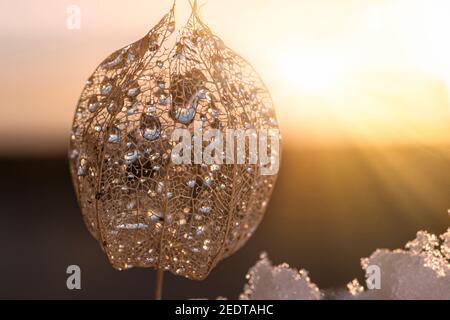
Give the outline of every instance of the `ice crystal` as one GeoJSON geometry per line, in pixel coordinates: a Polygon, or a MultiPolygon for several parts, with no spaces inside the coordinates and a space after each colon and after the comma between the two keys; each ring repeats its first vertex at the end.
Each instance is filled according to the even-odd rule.
{"type": "Polygon", "coordinates": [[[247,276],[248,281],[239,299],[260,300],[270,299],[279,300],[292,300],[331,299],[344,300],[355,299],[380,300],[384,299],[405,300],[419,299],[423,300],[436,299],[450,300],[450,227],[445,234],[437,236],[424,231],[419,231],[415,240],[408,242],[404,249],[391,250],[381,249],[375,251],[370,257],[361,260],[361,266],[366,273],[367,283],[372,275],[369,271],[370,267],[377,266],[380,271],[380,289],[371,289],[363,287],[356,279],[349,283],[346,290],[337,291],[331,290],[320,290],[316,285],[312,283],[306,271],[298,271],[285,264],[273,267],[266,254],[262,255],[260,260],[249,272],[247,276]]]}
{"type": "Polygon", "coordinates": [[[442,235],[441,236],[442,241],[441,250],[442,254],[446,257],[447,260],[450,260],[450,228],[447,232],[442,235]]]}
{"type": "Polygon", "coordinates": [[[303,270],[298,271],[289,267],[286,263],[278,266],[273,266],[266,254],[262,254],[260,259],[255,266],[251,269],[247,275],[248,283],[245,287],[243,292],[240,297],[241,300],[319,300],[321,297],[321,293],[317,286],[311,282],[307,272],[303,270]]]}
{"type": "Polygon", "coordinates": [[[355,279],[346,285],[349,292],[352,296],[356,296],[364,292],[364,288],[359,282],[357,279],[355,279]]]}
{"type": "Polygon", "coordinates": [[[450,299],[450,265],[448,255],[448,244],[450,240],[450,229],[439,237],[424,231],[418,231],[416,239],[410,242],[405,246],[406,250],[378,250],[368,258],[362,260],[363,269],[367,270],[367,266],[374,265],[379,267],[381,271],[381,290],[367,290],[355,297],[358,299],[398,299],[402,300],[419,299],[450,299]]]}

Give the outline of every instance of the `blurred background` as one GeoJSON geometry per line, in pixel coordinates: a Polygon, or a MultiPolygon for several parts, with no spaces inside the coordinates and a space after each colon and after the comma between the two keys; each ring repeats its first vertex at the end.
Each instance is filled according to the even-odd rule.
{"type": "MultiPolygon", "coordinates": [[[[220,264],[205,282],[194,282],[168,275],[165,284],[165,299],[180,299],[225,296],[235,299],[243,288],[246,272],[266,250],[274,263],[288,262],[292,266],[309,270],[312,280],[322,288],[341,287],[356,277],[364,279],[358,259],[368,256],[377,248],[400,248],[421,229],[441,234],[449,224],[447,211],[450,207],[450,19],[450,3],[444,0],[209,0],[200,2],[203,19],[226,44],[251,62],[271,90],[277,110],[284,141],[283,161],[277,186],[265,219],[253,238],[241,251],[220,264]]],[[[52,298],[71,299],[126,298],[151,299],[155,280],[152,270],[113,271],[96,242],[84,227],[69,176],[66,151],[75,105],[86,80],[101,61],[112,52],[142,37],[172,6],[169,0],[130,0],[122,2],[75,0],[16,1],[2,0],[0,6],[0,218],[0,298],[52,298]],[[66,287],[66,267],[74,263],[82,268],[82,291],[69,291],[66,287]],[[80,8],[80,29],[68,28],[68,20],[73,12],[71,4],[80,8]]],[[[182,24],[189,11],[188,1],[178,0],[178,23],[182,24]]]]}

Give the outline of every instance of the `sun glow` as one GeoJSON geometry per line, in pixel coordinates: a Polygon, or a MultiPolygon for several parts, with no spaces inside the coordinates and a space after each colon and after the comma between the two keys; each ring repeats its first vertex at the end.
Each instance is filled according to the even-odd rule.
{"type": "Polygon", "coordinates": [[[280,62],[279,67],[282,76],[285,80],[287,84],[297,90],[308,93],[323,94],[327,94],[336,90],[340,83],[345,77],[349,70],[349,66],[345,64],[345,62],[334,57],[320,52],[306,53],[299,49],[287,49],[285,53],[280,54],[280,57],[275,60],[280,62]]]}
{"type": "MultiPolygon", "coordinates": [[[[396,0],[394,1],[376,1],[361,8],[357,12],[353,12],[355,24],[352,33],[332,35],[339,40],[342,36],[341,43],[327,46],[322,48],[317,46],[317,42],[300,46],[302,38],[292,42],[293,45],[283,46],[283,51],[274,56],[274,61],[286,83],[297,89],[324,94],[335,89],[345,80],[352,76],[352,71],[359,68],[368,69],[376,69],[380,67],[397,67],[413,69],[432,75],[447,82],[450,87],[450,44],[447,40],[450,34],[450,20],[446,18],[450,13],[450,2],[441,0],[396,0]]],[[[288,38],[295,39],[296,34],[290,34],[288,38]]]]}
{"type": "Polygon", "coordinates": [[[438,0],[404,0],[362,2],[349,8],[345,14],[348,22],[329,16],[329,25],[334,28],[321,31],[321,22],[312,22],[311,30],[305,31],[299,26],[293,29],[280,40],[277,51],[273,53],[271,69],[268,73],[276,79],[275,97],[281,100],[279,111],[281,122],[290,126],[289,131],[295,131],[295,136],[309,137],[310,142],[325,141],[347,141],[402,144],[406,143],[435,144],[448,143],[450,138],[450,96],[450,45],[447,40],[450,34],[450,2],[438,0]]]}
{"type": "MultiPolygon", "coordinates": [[[[414,144],[419,140],[432,144],[450,144],[450,41],[450,0],[319,0],[309,1],[287,0],[214,0],[201,7],[201,15],[215,33],[231,48],[251,62],[269,88],[277,108],[277,113],[285,141],[299,137],[304,142],[328,144],[366,137],[381,144],[397,143],[414,144]],[[339,140],[340,132],[345,132],[347,136],[339,140]],[[222,19],[226,16],[234,19],[222,19]]],[[[73,110],[59,105],[71,106],[80,89],[79,84],[98,62],[98,58],[110,53],[111,49],[130,43],[150,25],[164,14],[171,4],[162,5],[156,0],[133,0],[133,6],[120,2],[106,8],[101,1],[79,0],[80,4],[89,15],[83,15],[82,29],[77,33],[66,30],[60,14],[63,9],[60,3],[50,1],[43,7],[27,0],[28,10],[23,10],[22,5],[8,4],[0,13],[0,36],[3,40],[0,55],[0,65],[3,75],[0,79],[0,92],[8,111],[0,119],[0,147],[19,148],[6,137],[19,135],[26,148],[36,148],[35,138],[54,142],[41,144],[59,148],[67,143],[64,139],[73,110]],[[29,88],[26,95],[17,100],[23,87],[29,88]],[[126,29],[119,21],[127,21],[126,29]]],[[[188,2],[181,1],[177,7],[180,11],[178,28],[190,13],[188,2]]]]}

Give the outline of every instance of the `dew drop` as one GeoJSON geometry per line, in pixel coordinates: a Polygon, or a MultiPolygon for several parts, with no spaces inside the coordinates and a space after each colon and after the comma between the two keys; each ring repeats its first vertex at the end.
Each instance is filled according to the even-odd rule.
{"type": "Polygon", "coordinates": [[[175,30],[175,22],[170,22],[169,26],[168,24],[168,29],[167,29],[169,33],[173,33],[175,30]]]}
{"type": "Polygon", "coordinates": [[[89,112],[94,113],[98,110],[99,105],[98,101],[96,97],[91,97],[88,102],[88,108],[89,112]]]}
{"type": "Polygon", "coordinates": [[[278,126],[278,123],[276,119],[275,118],[271,118],[270,117],[269,122],[270,125],[276,127],[274,126],[278,126]]]}
{"type": "Polygon", "coordinates": [[[213,184],[214,180],[212,177],[211,177],[208,176],[204,178],[204,185],[209,187],[210,186],[213,184]]]}
{"type": "Polygon", "coordinates": [[[166,83],[163,81],[161,80],[157,82],[158,87],[163,90],[165,89],[166,83]]]}
{"type": "Polygon", "coordinates": [[[213,171],[219,171],[221,167],[221,166],[217,164],[214,164],[210,166],[210,170],[213,171]]]}
{"type": "Polygon", "coordinates": [[[209,214],[211,211],[212,210],[211,207],[207,206],[202,206],[201,208],[200,206],[199,212],[203,214],[209,214]]]}
{"type": "Polygon", "coordinates": [[[70,152],[69,158],[72,160],[76,159],[77,158],[79,154],[78,150],[74,149],[70,152]]]}
{"type": "Polygon", "coordinates": [[[163,182],[159,182],[157,186],[157,187],[156,191],[161,194],[164,190],[164,184],[163,182]]]}
{"type": "Polygon", "coordinates": [[[131,83],[128,88],[127,95],[131,98],[135,97],[136,96],[140,93],[140,88],[139,84],[135,81],[136,82],[131,83]]]}
{"type": "Polygon", "coordinates": [[[123,51],[116,53],[115,56],[104,64],[104,67],[108,69],[112,69],[120,66],[123,61],[123,51]]]}
{"type": "Polygon", "coordinates": [[[160,222],[164,220],[164,214],[159,212],[152,212],[150,216],[151,221],[154,222],[160,222]]]}
{"type": "Polygon", "coordinates": [[[205,230],[205,227],[203,226],[199,226],[198,228],[197,226],[196,235],[198,236],[203,235],[205,230]]]}
{"type": "Polygon", "coordinates": [[[140,223],[136,223],[138,224],[123,224],[116,226],[116,229],[127,230],[136,230],[147,229],[148,227],[148,225],[140,223]]]}
{"type": "Polygon", "coordinates": [[[156,113],[157,109],[155,105],[154,104],[150,104],[147,108],[147,112],[148,114],[152,114],[156,113]]]}
{"type": "Polygon", "coordinates": [[[161,94],[159,98],[159,104],[163,106],[166,106],[168,103],[169,98],[164,94],[161,94]]]}
{"type": "Polygon", "coordinates": [[[172,111],[172,115],[175,120],[181,123],[186,125],[192,122],[196,114],[197,109],[199,100],[200,100],[200,91],[198,91],[198,92],[191,96],[191,97],[187,103],[184,107],[174,106],[173,110],[172,111]]]}
{"type": "Polygon", "coordinates": [[[196,180],[192,179],[194,180],[190,180],[187,182],[187,186],[190,188],[195,188],[196,184],[196,180]]]}
{"type": "Polygon", "coordinates": [[[137,160],[138,156],[138,152],[135,150],[136,151],[131,151],[125,154],[124,158],[127,164],[131,164],[133,163],[137,160]]]}
{"type": "Polygon", "coordinates": [[[159,120],[155,117],[150,115],[144,114],[142,114],[140,121],[140,130],[142,135],[146,140],[150,140],[151,141],[155,140],[160,136],[161,132],[161,125],[159,120]]]}
{"type": "Polygon", "coordinates": [[[80,159],[80,162],[77,171],[77,176],[81,177],[85,176],[88,168],[88,161],[85,159],[80,159]]]}
{"type": "Polygon", "coordinates": [[[217,118],[218,114],[217,110],[215,110],[211,109],[210,111],[209,109],[209,112],[212,118],[215,119],[217,118]]]}
{"type": "Polygon", "coordinates": [[[110,83],[105,83],[107,84],[102,85],[100,91],[103,96],[105,96],[109,95],[112,91],[113,87],[110,83]]]}
{"type": "Polygon", "coordinates": [[[112,132],[109,136],[108,141],[109,143],[116,144],[120,142],[120,138],[118,134],[119,133],[114,132],[114,133],[112,132]]]}
{"type": "Polygon", "coordinates": [[[132,201],[127,204],[127,209],[130,210],[134,210],[132,209],[136,208],[136,201],[132,201]]]}
{"type": "Polygon", "coordinates": [[[127,59],[127,63],[130,65],[131,64],[135,61],[135,55],[131,52],[129,52],[128,55],[127,59]]]}
{"type": "Polygon", "coordinates": [[[127,115],[131,116],[135,114],[136,114],[137,110],[137,106],[138,105],[134,104],[127,110],[127,115]]]}
{"type": "Polygon", "coordinates": [[[113,114],[116,108],[116,104],[113,100],[107,107],[107,109],[108,113],[112,114],[112,112],[113,114]]]}

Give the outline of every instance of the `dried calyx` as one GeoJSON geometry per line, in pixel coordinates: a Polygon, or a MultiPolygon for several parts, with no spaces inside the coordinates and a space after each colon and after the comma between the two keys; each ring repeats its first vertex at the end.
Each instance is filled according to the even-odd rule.
{"type": "Polygon", "coordinates": [[[166,270],[193,279],[204,279],[219,261],[235,252],[247,241],[261,221],[276,178],[275,176],[260,176],[256,165],[243,164],[199,165],[175,165],[171,160],[172,143],[171,135],[177,127],[194,131],[194,121],[200,121],[204,128],[276,128],[275,114],[269,92],[249,63],[227,47],[200,19],[196,2],[192,2],[192,14],[186,25],[175,34],[174,7],[144,38],[115,52],[102,63],[88,80],[78,103],[72,130],[70,153],[72,175],[85,222],[93,235],[99,241],[113,266],[121,270],[133,267],[148,267],[166,270]]]}

